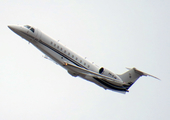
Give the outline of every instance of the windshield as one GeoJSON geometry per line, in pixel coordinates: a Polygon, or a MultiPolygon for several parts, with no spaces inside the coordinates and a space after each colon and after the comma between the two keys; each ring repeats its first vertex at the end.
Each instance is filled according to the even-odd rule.
{"type": "Polygon", "coordinates": [[[29,29],[34,33],[34,28],[29,29]]]}
{"type": "Polygon", "coordinates": [[[30,30],[34,33],[35,29],[34,31],[34,28],[28,25],[24,25],[24,27],[28,28],[30,30]]]}
{"type": "Polygon", "coordinates": [[[29,29],[32,27],[28,25],[25,25],[23,26],[29,29]]]}

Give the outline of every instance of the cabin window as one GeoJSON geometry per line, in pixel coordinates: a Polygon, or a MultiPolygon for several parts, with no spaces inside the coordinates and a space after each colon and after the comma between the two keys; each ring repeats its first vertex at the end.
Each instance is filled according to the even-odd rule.
{"type": "Polygon", "coordinates": [[[74,58],[74,55],[72,55],[72,58],[74,58]]]}
{"type": "Polygon", "coordinates": [[[80,60],[80,63],[82,63],[82,60],[80,60]]]}
{"type": "Polygon", "coordinates": [[[78,60],[77,56],[76,59],[77,60],[78,60]]]}
{"type": "Polygon", "coordinates": [[[56,46],[56,44],[53,45],[56,46]]]}
{"type": "Polygon", "coordinates": [[[66,50],[64,50],[64,53],[66,53],[66,50]]]}
{"type": "Polygon", "coordinates": [[[59,49],[59,46],[57,46],[57,49],[59,49]]]}
{"type": "Polygon", "coordinates": [[[83,64],[86,65],[86,63],[83,64]]]}
{"type": "Polygon", "coordinates": [[[53,42],[50,43],[53,44],[53,42]]]}
{"type": "Polygon", "coordinates": [[[62,51],[62,47],[60,50],[62,51]]]}
{"type": "Polygon", "coordinates": [[[70,55],[70,53],[67,54],[70,55]]]}
{"type": "Polygon", "coordinates": [[[90,68],[89,64],[88,67],[89,68],[90,68]]]}

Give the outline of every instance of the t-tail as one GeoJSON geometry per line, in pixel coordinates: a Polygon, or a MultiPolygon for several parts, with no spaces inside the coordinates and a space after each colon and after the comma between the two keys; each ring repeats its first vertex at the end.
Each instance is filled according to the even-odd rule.
{"type": "Polygon", "coordinates": [[[135,68],[126,68],[130,71],[128,71],[120,75],[118,75],[122,80],[125,84],[124,85],[124,86],[127,90],[136,82],[139,77],[144,76],[150,76],[155,78],[159,80],[160,80],[160,79],[154,76],[141,71],[135,68]]]}

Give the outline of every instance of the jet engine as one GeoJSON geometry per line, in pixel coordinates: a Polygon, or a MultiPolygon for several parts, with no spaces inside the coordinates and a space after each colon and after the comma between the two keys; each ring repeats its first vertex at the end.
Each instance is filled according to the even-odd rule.
{"type": "Polygon", "coordinates": [[[112,72],[109,70],[102,67],[99,69],[99,72],[100,74],[105,75],[111,77],[115,79],[117,79],[117,75],[116,75],[112,72]]]}

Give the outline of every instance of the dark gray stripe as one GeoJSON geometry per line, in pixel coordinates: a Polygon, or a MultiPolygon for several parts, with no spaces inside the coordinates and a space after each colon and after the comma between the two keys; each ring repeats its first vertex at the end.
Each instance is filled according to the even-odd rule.
{"type": "Polygon", "coordinates": [[[37,41],[40,43],[52,50],[62,56],[66,59],[70,61],[76,65],[84,68],[87,69],[86,67],[82,65],[78,62],[65,54],[58,50],[53,47],[52,47],[44,42],[40,40],[41,41],[37,41]]]}
{"type": "Polygon", "coordinates": [[[95,77],[93,77],[93,78],[102,84],[108,87],[109,88],[117,90],[126,91],[128,90],[124,87],[114,85],[110,83],[105,80],[100,79],[95,77]]]}

